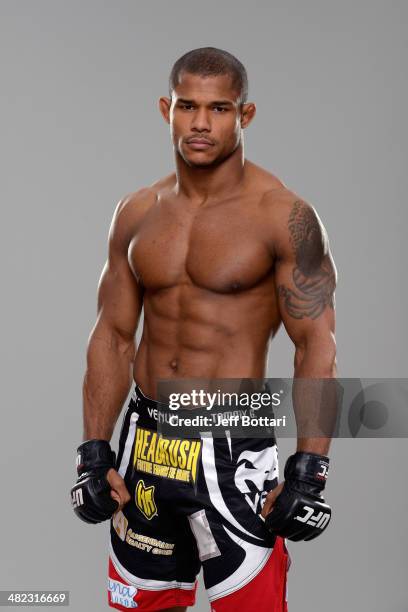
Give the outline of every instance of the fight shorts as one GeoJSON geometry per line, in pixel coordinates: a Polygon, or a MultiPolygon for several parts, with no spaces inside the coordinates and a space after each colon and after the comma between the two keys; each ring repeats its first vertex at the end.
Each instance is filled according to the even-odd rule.
{"type": "Polygon", "coordinates": [[[192,439],[169,437],[159,432],[157,402],[147,397],[136,386],[123,421],[116,468],[125,481],[132,500],[112,517],[109,567],[108,598],[111,607],[121,610],[136,608],[142,612],[165,610],[172,607],[194,605],[198,574],[202,565],[205,586],[213,612],[287,612],[287,571],[290,561],[284,538],[270,535],[259,515],[267,492],[278,485],[278,461],[276,439],[234,438],[227,432],[220,438],[205,432],[192,439]]]}

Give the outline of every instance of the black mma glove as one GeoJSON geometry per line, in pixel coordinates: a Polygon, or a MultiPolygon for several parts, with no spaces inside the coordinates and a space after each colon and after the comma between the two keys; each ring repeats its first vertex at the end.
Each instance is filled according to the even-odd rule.
{"type": "Polygon", "coordinates": [[[111,488],[106,478],[107,472],[115,466],[115,454],[111,449],[109,442],[102,440],[88,440],[80,445],[77,450],[77,468],[78,478],[76,483],[71,490],[71,500],[74,511],[79,518],[86,522],[95,524],[110,519],[112,515],[118,508],[118,504],[110,495],[111,488]]]}
{"type": "Polygon", "coordinates": [[[321,494],[324,489],[328,473],[329,463],[329,458],[318,454],[303,452],[297,452],[288,458],[285,466],[284,475],[285,480],[281,493],[277,496],[272,511],[266,516],[265,521],[266,526],[272,533],[294,541],[313,539],[322,533],[329,523],[331,518],[331,508],[324,500],[321,494]]]}

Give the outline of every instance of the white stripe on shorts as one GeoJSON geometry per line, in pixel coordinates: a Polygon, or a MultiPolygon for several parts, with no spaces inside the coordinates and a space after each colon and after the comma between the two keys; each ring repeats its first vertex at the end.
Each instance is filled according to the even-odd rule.
{"type": "Polygon", "coordinates": [[[129,464],[131,452],[135,435],[136,428],[136,424],[139,417],[139,413],[133,412],[130,418],[130,423],[125,445],[124,451],[122,457],[120,466],[117,472],[124,478],[127,469],[129,464]]]}

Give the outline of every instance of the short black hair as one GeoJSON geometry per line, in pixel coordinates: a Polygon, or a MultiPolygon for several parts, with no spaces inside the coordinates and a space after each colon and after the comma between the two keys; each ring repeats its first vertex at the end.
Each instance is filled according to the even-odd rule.
{"type": "Polygon", "coordinates": [[[229,52],[213,47],[202,47],[187,52],[176,61],[171,71],[169,79],[169,90],[170,98],[174,88],[178,85],[180,74],[183,71],[193,74],[203,76],[230,75],[233,87],[239,94],[241,104],[246,102],[248,94],[248,81],[246,69],[240,61],[229,52]]]}

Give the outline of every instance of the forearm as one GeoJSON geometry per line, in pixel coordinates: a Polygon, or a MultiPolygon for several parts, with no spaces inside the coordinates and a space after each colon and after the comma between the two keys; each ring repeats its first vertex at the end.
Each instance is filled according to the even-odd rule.
{"type": "Polygon", "coordinates": [[[332,432],[336,422],[337,412],[336,353],[334,339],[330,338],[324,339],[315,337],[296,350],[293,392],[293,402],[298,432],[297,451],[310,452],[328,456],[332,432]]]}
{"type": "Polygon", "coordinates": [[[135,354],[135,340],[130,338],[126,340],[113,330],[101,329],[97,326],[92,333],[88,346],[87,357],[87,367],[83,384],[83,423],[84,427],[83,438],[85,440],[94,438],[110,440],[117,420],[124,402],[129,392],[133,378],[132,373],[135,354]]]}

